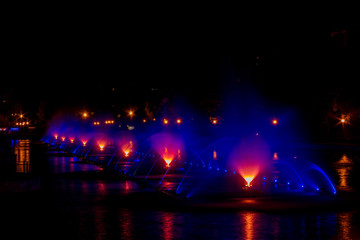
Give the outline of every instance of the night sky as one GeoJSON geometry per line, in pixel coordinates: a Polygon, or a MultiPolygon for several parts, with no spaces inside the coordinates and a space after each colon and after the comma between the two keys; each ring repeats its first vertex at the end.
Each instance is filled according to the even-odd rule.
{"type": "Polygon", "coordinates": [[[162,97],[181,98],[199,107],[214,100],[223,100],[230,89],[245,88],[241,91],[250,91],[272,103],[301,109],[309,112],[316,111],[313,106],[324,107],[331,96],[337,96],[359,107],[359,100],[354,85],[359,78],[359,24],[335,24],[331,22],[313,23],[295,23],[264,21],[256,23],[232,20],[231,24],[220,22],[216,20],[177,18],[168,18],[149,14],[140,19],[137,15],[127,18],[97,20],[78,17],[72,18],[65,15],[48,21],[44,18],[38,17],[31,21],[10,19],[3,47],[4,59],[1,94],[21,104],[30,111],[36,110],[40,103],[45,103],[48,109],[62,108],[67,106],[92,107],[100,108],[107,103],[114,88],[120,101],[125,105],[143,104],[155,91],[162,97]]]}

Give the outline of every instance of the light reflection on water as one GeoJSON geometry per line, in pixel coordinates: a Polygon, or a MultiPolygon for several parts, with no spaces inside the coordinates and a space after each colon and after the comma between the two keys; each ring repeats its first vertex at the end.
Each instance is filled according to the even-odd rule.
{"type": "Polygon", "coordinates": [[[351,232],[352,228],[352,224],[351,224],[353,212],[345,212],[343,213],[339,213],[337,217],[338,225],[338,236],[342,238],[340,239],[348,240],[353,239],[352,236],[351,232]]]}
{"type": "Polygon", "coordinates": [[[14,154],[16,154],[16,172],[19,173],[30,173],[31,171],[30,158],[30,140],[28,139],[19,139],[21,140],[16,140],[14,146],[14,154]]]}
{"type": "Polygon", "coordinates": [[[353,170],[353,166],[354,164],[353,160],[349,158],[347,154],[343,154],[339,160],[334,163],[334,166],[336,171],[338,175],[339,180],[337,184],[337,190],[344,191],[353,191],[353,188],[351,187],[350,178],[353,170]]]}
{"type": "MultiPolygon", "coordinates": [[[[101,202],[111,197],[113,193],[129,194],[139,191],[138,184],[128,180],[114,180],[108,181],[95,178],[60,177],[56,185],[57,191],[73,192],[80,196],[76,201],[68,200],[70,204],[62,204],[58,206],[63,209],[59,212],[71,212],[70,216],[64,215],[63,222],[70,218],[76,225],[75,230],[67,231],[76,231],[80,239],[202,239],[311,239],[354,239],[355,233],[354,219],[359,219],[359,212],[327,213],[309,213],[279,214],[273,213],[244,211],[238,212],[189,212],[163,211],[128,208],[113,203],[108,205],[101,202]],[[94,202],[89,205],[87,198],[94,198],[94,202]]],[[[50,157],[53,173],[67,173],[100,171],[98,167],[92,165],[75,163],[78,159],[71,157],[50,157]]],[[[335,165],[340,179],[338,187],[346,189],[349,185],[348,179],[352,169],[352,161],[344,155],[335,165]]]]}

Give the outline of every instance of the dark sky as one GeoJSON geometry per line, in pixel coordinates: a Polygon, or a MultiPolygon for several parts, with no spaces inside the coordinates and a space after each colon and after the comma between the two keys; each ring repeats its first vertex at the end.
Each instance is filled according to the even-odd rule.
{"type": "Polygon", "coordinates": [[[107,96],[113,87],[120,91],[124,98],[138,100],[152,88],[156,88],[169,95],[184,95],[197,102],[207,98],[221,97],[227,87],[237,87],[236,82],[245,82],[266,98],[298,105],[304,103],[300,98],[306,95],[311,98],[316,97],[321,89],[323,96],[337,88],[336,81],[342,76],[341,86],[349,89],[355,73],[353,69],[359,61],[357,56],[359,45],[353,42],[344,48],[342,42],[330,34],[346,29],[355,32],[355,39],[359,39],[358,24],[334,24],[330,22],[314,23],[295,23],[267,21],[255,22],[232,19],[231,23],[204,19],[189,19],[185,16],[172,18],[165,16],[153,16],[149,13],[141,18],[137,14],[130,17],[97,19],[87,18],[79,16],[71,17],[64,15],[53,18],[49,16],[30,19],[8,19],[3,55],[5,62],[3,66],[2,93],[11,91],[20,101],[35,105],[42,101],[49,102],[55,105],[72,105],[77,102],[92,102],[107,96]],[[324,89],[324,85],[330,85],[329,89],[324,89]]]}

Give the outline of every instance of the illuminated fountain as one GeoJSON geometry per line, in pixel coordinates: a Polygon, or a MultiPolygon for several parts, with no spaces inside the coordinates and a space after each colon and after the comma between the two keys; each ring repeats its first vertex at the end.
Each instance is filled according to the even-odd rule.
{"type": "Polygon", "coordinates": [[[270,151],[268,146],[263,139],[259,136],[253,137],[255,138],[243,139],[239,145],[234,149],[229,158],[230,165],[232,165],[240,175],[246,182],[246,186],[249,187],[251,186],[251,183],[260,173],[265,171],[268,166],[268,161],[270,158],[270,151]]]}
{"type": "Polygon", "coordinates": [[[226,139],[222,141],[215,141],[216,144],[210,144],[201,154],[201,161],[205,162],[205,168],[195,163],[200,161],[199,157],[193,156],[193,159],[184,171],[184,175],[178,186],[176,193],[180,196],[188,198],[200,198],[204,199],[213,197],[222,198],[249,196],[255,197],[260,196],[295,196],[300,195],[304,196],[324,195],[328,195],[332,196],[336,193],[336,189],[329,178],[322,169],[309,161],[301,158],[288,156],[285,152],[283,156],[277,152],[271,152],[271,148],[264,139],[258,133],[252,136],[241,140],[236,143],[236,139],[226,139]]]}
{"type": "MultiPolygon", "coordinates": [[[[56,125],[46,138],[48,143],[88,161],[102,166],[110,171],[118,172],[121,176],[144,182],[146,186],[169,193],[180,198],[188,198],[205,199],[214,197],[219,198],[248,197],[288,195],[306,195],[335,194],[336,190],[329,178],[321,168],[307,160],[293,156],[286,151],[278,150],[278,145],[268,143],[273,143],[273,138],[267,138],[258,132],[240,134],[235,138],[233,133],[225,137],[220,134],[216,137],[203,138],[192,133],[183,132],[184,124],[182,120],[169,121],[170,117],[158,123],[167,131],[158,133],[150,132],[136,137],[129,131],[103,131],[97,127],[85,128],[81,131],[77,130],[78,126],[67,127],[66,124],[56,125]],[[171,129],[172,124],[177,127],[171,129]]],[[[267,124],[274,129],[281,129],[280,125],[284,122],[277,119],[267,120],[267,124]]],[[[216,127],[221,126],[217,121],[216,127]]]]}

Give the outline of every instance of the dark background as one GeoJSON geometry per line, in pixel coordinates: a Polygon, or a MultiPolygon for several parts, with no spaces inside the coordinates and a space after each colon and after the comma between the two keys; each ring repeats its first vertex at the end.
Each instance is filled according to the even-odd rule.
{"type": "Polygon", "coordinates": [[[3,101],[2,109],[21,109],[40,121],[38,111],[42,112],[42,120],[49,119],[56,111],[69,108],[89,109],[93,111],[114,112],[134,106],[142,110],[146,101],[156,107],[166,98],[171,103],[183,101],[200,111],[214,116],[220,114],[229,91],[254,94],[273,108],[291,108],[299,111],[314,129],[334,124],[339,120],[332,116],[334,123],[325,123],[331,115],[352,114],[352,122],[355,129],[360,114],[357,82],[360,78],[358,68],[360,62],[359,57],[360,27],[359,23],[340,23],[328,20],[306,22],[289,16],[275,20],[271,18],[240,18],[240,13],[224,20],[214,12],[207,15],[167,12],[133,11],[124,15],[124,12],[109,16],[95,12],[67,13],[59,11],[53,16],[51,11],[43,15],[32,14],[20,17],[13,15],[6,17],[2,49],[3,55],[1,93],[3,101]]]}

